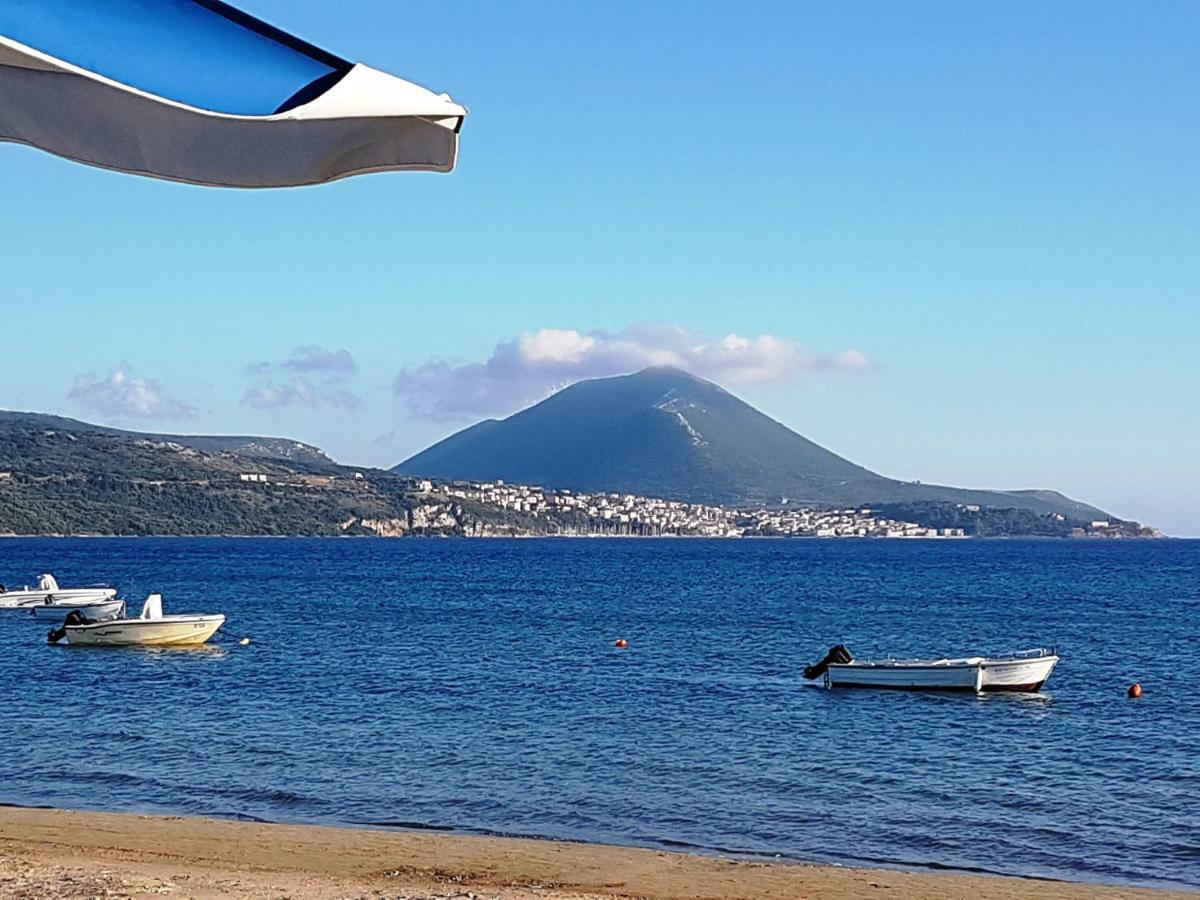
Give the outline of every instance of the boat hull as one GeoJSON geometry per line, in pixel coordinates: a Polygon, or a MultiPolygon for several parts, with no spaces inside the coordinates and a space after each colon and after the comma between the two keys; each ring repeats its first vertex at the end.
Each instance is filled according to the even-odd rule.
{"type": "Polygon", "coordinates": [[[996,661],[987,663],[984,667],[981,690],[986,691],[1006,691],[1031,692],[1039,690],[1049,677],[1058,661],[1057,656],[1039,658],[996,661]]]}
{"type": "Polygon", "coordinates": [[[123,614],[125,607],[124,601],[112,599],[99,602],[89,601],[45,603],[28,607],[35,618],[46,620],[62,621],[71,611],[78,611],[88,619],[99,621],[113,619],[123,614]]]}
{"type": "Polygon", "coordinates": [[[1044,684],[1058,661],[1057,655],[1027,658],[951,660],[920,662],[890,661],[829,664],[825,682],[831,687],[856,687],[894,689],[985,692],[1031,692],[1039,690],[1044,684]]]}
{"type": "Polygon", "coordinates": [[[123,619],[89,625],[65,626],[67,642],[73,646],[96,647],[138,646],[145,647],[191,647],[205,644],[225,622],[225,615],[164,617],[159,619],[123,619]]]}
{"type": "Polygon", "coordinates": [[[75,588],[73,589],[60,589],[51,591],[33,590],[8,591],[0,595],[0,609],[24,609],[39,605],[44,605],[48,599],[54,602],[94,602],[112,600],[116,594],[116,588],[75,588]]]}

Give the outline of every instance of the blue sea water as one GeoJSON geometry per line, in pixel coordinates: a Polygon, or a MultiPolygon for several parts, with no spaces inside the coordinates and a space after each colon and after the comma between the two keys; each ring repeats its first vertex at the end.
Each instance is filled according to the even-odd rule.
{"type": "Polygon", "coordinates": [[[0,803],[526,835],[842,863],[937,867],[1096,881],[1200,887],[1200,542],[540,540],[10,539],[0,541],[0,581],[24,583],[49,570],[65,584],[111,580],[133,601],[162,590],[169,611],[225,611],[230,620],[209,651],[103,651],[46,646],[43,627],[22,614],[0,614],[0,803]],[[970,654],[1057,643],[1064,659],[1041,694],[1019,696],[828,690],[803,682],[799,670],[838,641],[860,655],[970,654]],[[1133,680],[1146,688],[1137,702],[1124,697],[1133,680]]]}

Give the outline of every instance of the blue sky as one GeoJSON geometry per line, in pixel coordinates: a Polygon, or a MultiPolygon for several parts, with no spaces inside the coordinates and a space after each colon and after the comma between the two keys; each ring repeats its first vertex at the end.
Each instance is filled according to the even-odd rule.
{"type": "Polygon", "coordinates": [[[283,434],[316,443],[344,462],[390,465],[482,414],[501,414],[561,381],[675,353],[801,433],[868,467],[898,477],[982,487],[1050,487],[1178,534],[1200,534],[1200,365],[1200,180],[1195,173],[1200,134],[1200,6],[1190,3],[607,4],[244,0],[242,7],[328,49],[447,92],[471,109],[455,174],[370,176],[303,190],[243,192],[188,187],[88,169],[21,147],[0,145],[3,370],[0,404],[155,430],[283,434]],[[478,387],[485,380],[477,410],[427,404],[431,392],[478,387]],[[539,369],[528,348],[546,347],[557,365],[539,369]]]}

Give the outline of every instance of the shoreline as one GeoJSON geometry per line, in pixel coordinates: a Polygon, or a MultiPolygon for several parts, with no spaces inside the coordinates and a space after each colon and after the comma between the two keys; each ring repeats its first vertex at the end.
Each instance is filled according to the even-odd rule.
{"type": "Polygon", "coordinates": [[[671,534],[659,535],[581,534],[513,534],[509,535],[415,534],[393,535],[363,534],[149,534],[59,533],[22,534],[2,532],[0,539],[263,539],[277,540],[300,539],[335,540],[456,540],[479,541],[514,540],[631,540],[654,541],[703,540],[729,542],[736,541],[873,542],[914,542],[1061,541],[1097,543],[1196,540],[1200,538],[1162,534],[1129,536],[1119,535],[1107,536],[1039,535],[1035,534],[938,536],[918,535],[891,538],[877,535],[860,536],[772,535],[742,535],[728,536],[671,534]]]}
{"type": "Polygon", "coordinates": [[[179,892],[192,897],[236,896],[309,898],[379,894],[436,900],[474,896],[524,900],[598,900],[616,897],[641,897],[649,900],[814,897],[849,900],[874,893],[897,900],[936,896],[968,896],[982,900],[1121,898],[1148,900],[1197,897],[1192,891],[910,869],[858,868],[790,862],[766,862],[638,848],[548,840],[310,825],[292,825],[194,817],[91,812],[0,805],[0,896],[83,897],[112,892],[130,896],[155,896],[179,892]]]}

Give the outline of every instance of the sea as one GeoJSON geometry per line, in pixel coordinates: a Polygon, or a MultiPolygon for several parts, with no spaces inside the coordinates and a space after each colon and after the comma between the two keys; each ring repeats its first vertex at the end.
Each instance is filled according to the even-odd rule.
{"type": "Polygon", "coordinates": [[[13,539],[0,539],[0,580],[12,587],[52,571],[64,586],[105,581],[119,587],[135,615],[148,592],[162,591],[168,612],[224,612],[229,622],[208,648],[190,651],[99,650],[46,645],[46,626],[21,613],[0,613],[0,803],[548,838],[842,865],[928,868],[1140,885],[1200,888],[1200,541],[535,539],[13,539]],[[837,642],[860,657],[970,655],[1055,645],[1063,660],[1041,692],[1027,696],[826,689],[800,673],[837,642]],[[1140,700],[1125,696],[1134,681],[1145,688],[1140,700]]]}

